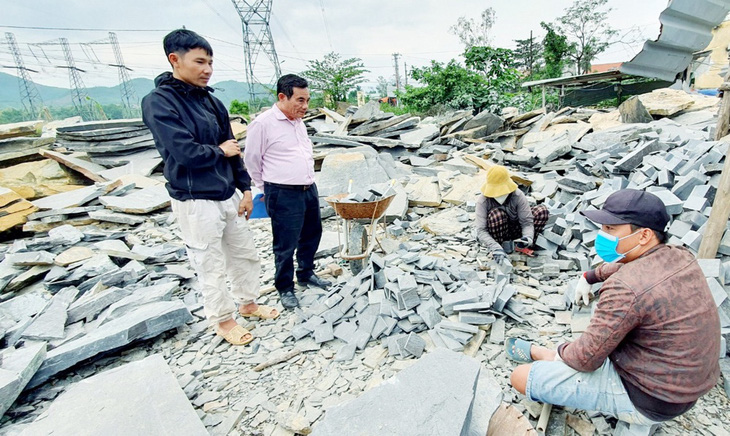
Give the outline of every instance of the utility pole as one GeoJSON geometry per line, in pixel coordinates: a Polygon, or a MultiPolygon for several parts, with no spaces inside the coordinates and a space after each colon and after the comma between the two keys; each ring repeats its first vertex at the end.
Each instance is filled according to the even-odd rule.
{"type": "Polygon", "coordinates": [[[25,110],[27,119],[34,120],[39,118],[43,107],[43,103],[39,93],[34,83],[30,77],[29,72],[38,72],[25,67],[21,54],[19,50],[13,33],[7,32],[5,36],[16,65],[21,101],[25,110]]]}
{"type": "Polygon", "coordinates": [[[242,22],[244,50],[244,59],[246,67],[246,79],[249,91],[249,104],[252,109],[259,104],[257,100],[257,95],[268,96],[268,92],[259,90],[263,87],[271,87],[281,75],[280,66],[269,24],[272,8],[272,0],[232,0],[242,22]],[[261,72],[262,63],[257,64],[258,56],[261,51],[265,54],[271,66],[273,66],[274,74],[264,81],[260,80],[257,71],[261,72]]]}
{"type": "Polygon", "coordinates": [[[131,80],[128,73],[131,69],[125,66],[122,54],[115,32],[109,32],[109,39],[114,52],[116,64],[110,65],[118,69],[121,97],[124,116],[128,118],[135,118],[140,116],[140,112],[139,101],[131,85],[131,80]]]}
{"type": "Polygon", "coordinates": [[[408,84],[408,75],[407,64],[404,60],[404,85],[407,86],[408,84]]]}
{"type": "Polygon", "coordinates": [[[69,72],[69,76],[72,94],[72,100],[77,113],[81,116],[84,121],[96,120],[96,115],[79,72],[86,72],[75,66],[75,62],[67,38],[60,38],[59,42],[62,48],[66,62],[66,66],[62,68],[67,68],[69,72]]]}
{"type": "Polygon", "coordinates": [[[533,74],[533,61],[534,63],[533,54],[533,33],[532,29],[530,33],[529,48],[528,60],[529,64],[529,77],[531,78],[533,74]]]}
{"type": "Polygon", "coordinates": [[[398,63],[398,59],[401,55],[397,53],[395,53],[392,55],[394,59],[395,72],[396,88],[396,89],[399,93],[401,89],[400,80],[400,72],[398,63]]]}

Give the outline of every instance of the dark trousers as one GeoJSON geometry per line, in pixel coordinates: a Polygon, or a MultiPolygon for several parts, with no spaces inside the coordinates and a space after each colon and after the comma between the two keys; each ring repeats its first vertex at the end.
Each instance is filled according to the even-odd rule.
{"type": "Polygon", "coordinates": [[[265,183],[265,204],[267,212],[271,219],[273,238],[273,249],[275,261],[275,287],[279,292],[286,291],[294,291],[294,272],[293,257],[296,249],[297,264],[296,275],[298,281],[307,281],[314,273],[314,256],[319,245],[322,233],[321,218],[317,188],[315,184],[306,187],[291,185],[282,185],[265,183]]]}
{"type": "MultiPolygon", "coordinates": [[[[494,240],[500,244],[505,241],[517,239],[522,236],[522,231],[519,220],[510,220],[506,212],[501,209],[497,208],[490,211],[487,218],[487,230],[494,240]]],[[[549,216],[548,208],[544,205],[539,205],[531,208],[533,217],[534,233],[534,239],[536,240],[538,235],[542,232],[548,220],[549,216]]]]}

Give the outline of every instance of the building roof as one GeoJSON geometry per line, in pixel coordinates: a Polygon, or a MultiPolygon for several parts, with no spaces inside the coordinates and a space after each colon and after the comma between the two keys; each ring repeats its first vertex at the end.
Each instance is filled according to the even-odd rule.
{"type": "Polygon", "coordinates": [[[630,61],[625,63],[619,68],[622,73],[671,81],[675,80],[678,74],[687,68],[692,60],[695,52],[705,49],[712,40],[712,30],[718,25],[724,21],[730,9],[730,0],[672,0],[664,11],[660,14],[661,30],[659,38],[655,41],[647,41],[642,50],[630,61]]]}
{"type": "Polygon", "coordinates": [[[618,70],[622,64],[622,62],[614,62],[616,63],[611,63],[595,64],[591,65],[591,73],[599,73],[618,70]]]}

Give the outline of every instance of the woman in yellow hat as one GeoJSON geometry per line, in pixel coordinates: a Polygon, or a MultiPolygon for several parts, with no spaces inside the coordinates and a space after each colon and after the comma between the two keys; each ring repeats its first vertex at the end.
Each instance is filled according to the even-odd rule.
{"type": "Polygon", "coordinates": [[[482,195],[477,199],[475,227],[477,241],[492,253],[495,261],[500,263],[507,258],[507,251],[504,246],[510,246],[513,240],[519,247],[526,248],[532,246],[536,234],[540,233],[547,222],[549,214],[546,205],[535,206],[531,208],[526,197],[511,179],[508,171],[504,166],[495,165],[487,171],[486,180],[481,189],[482,195]]]}

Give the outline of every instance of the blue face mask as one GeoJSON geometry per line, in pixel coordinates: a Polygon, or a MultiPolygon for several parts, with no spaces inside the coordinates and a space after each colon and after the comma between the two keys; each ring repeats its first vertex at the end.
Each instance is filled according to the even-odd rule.
{"type": "Polygon", "coordinates": [[[620,240],[630,237],[641,231],[639,230],[622,238],[611,235],[601,230],[597,235],[594,243],[597,255],[606,262],[617,262],[623,259],[630,252],[639,247],[639,244],[625,253],[617,253],[617,247],[620,240]]]}

